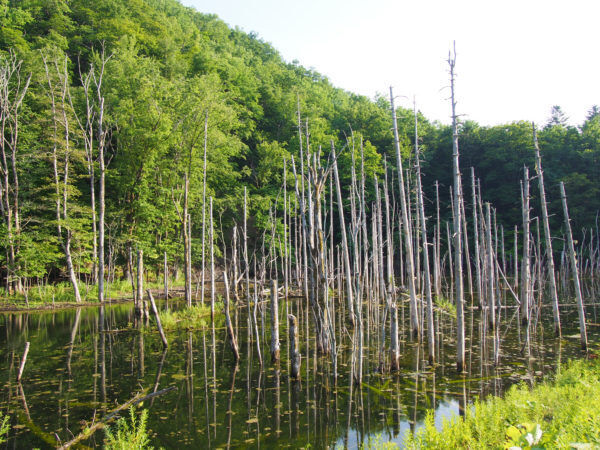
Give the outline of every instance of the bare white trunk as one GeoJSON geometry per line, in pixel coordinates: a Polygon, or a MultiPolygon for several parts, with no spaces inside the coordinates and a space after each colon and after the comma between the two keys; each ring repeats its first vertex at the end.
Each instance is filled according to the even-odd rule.
{"type": "Polygon", "coordinates": [[[572,236],[572,232],[571,229],[564,183],[560,183],[561,198],[563,207],[565,227],[568,247],[569,258],[571,265],[571,269],[574,285],[580,324],[580,337],[582,349],[587,350],[587,336],[585,316],[584,303],[581,289],[578,264],[572,236]]]}

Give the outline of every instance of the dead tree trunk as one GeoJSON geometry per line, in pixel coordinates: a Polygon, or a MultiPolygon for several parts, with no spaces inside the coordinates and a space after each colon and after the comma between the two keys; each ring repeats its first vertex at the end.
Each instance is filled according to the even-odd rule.
{"type": "MultiPolygon", "coordinates": [[[[207,145],[208,139],[207,135],[208,127],[208,111],[205,116],[204,131],[204,142],[203,165],[203,176],[202,211],[202,245],[201,265],[202,263],[201,272],[201,302],[204,303],[205,299],[205,253],[206,207],[206,185],[207,163],[207,145]]],[[[236,283],[234,280],[234,287],[236,283]]]]}
{"type": "Polygon", "coordinates": [[[19,181],[17,167],[17,158],[19,146],[19,140],[20,110],[31,80],[31,75],[23,82],[21,75],[21,69],[22,61],[18,60],[12,50],[6,58],[0,58],[0,194],[0,208],[6,227],[7,249],[7,272],[6,276],[7,292],[22,291],[22,282],[18,275],[17,258],[19,250],[19,237],[21,229],[19,194],[19,181]]]}
{"type": "Polygon", "coordinates": [[[271,314],[271,343],[270,347],[271,355],[272,362],[279,361],[280,355],[279,330],[279,323],[278,290],[278,284],[275,278],[271,283],[271,300],[270,304],[271,314]]]}
{"type": "MultiPolygon", "coordinates": [[[[332,146],[333,170],[337,195],[338,211],[339,215],[340,229],[342,237],[342,247],[346,287],[346,296],[348,305],[348,309],[350,313],[354,311],[354,304],[352,280],[353,280],[350,262],[350,255],[346,230],[342,196],[335,150],[332,146]]],[[[351,325],[355,324],[355,316],[350,316],[351,325]]]]}
{"type": "Polygon", "coordinates": [[[532,125],[533,131],[533,137],[536,159],[536,171],[538,178],[543,224],[544,235],[546,251],[546,256],[548,277],[550,293],[553,308],[554,326],[555,334],[559,337],[561,334],[560,314],[559,310],[557,289],[555,275],[555,268],[553,255],[552,240],[550,232],[549,220],[547,206],[544,182],[544,175],[541,162],[541,156],[536,131],[535,125],[532,125]]]}
{"type": "Polygon", "coordinates": [[[583,350],[587,350],[587,336],[585,316],[584,303],[581,289],[578,264],[573,241],[565,190],[563,182],[560,182],[561,197],[564,214],[564,219],[567,241],[569,257],[573,279],[578,310],[580,326],[580,334],[581,346],[583,350]]]}
{"type": "Polygon", "coordinates": [[[164,295],[165,298],[167,302],[167,309],[168,307],[169,285],[168,274],[169,274],[168,267],[167,251],[164,251],[163,270],[164,295]]]}
{"type": "Polygon", "coordinates": [[[69,100],[72,110],[75,114],[75,118],[79,126],[84,142],[86,162],[89,177],[90,197],[90,203],[92,214],[92,236],[93,240],[92,245],[92,283],[96,284],[98,279],[98,239],[96,201],[95,163],[94,148],[94,111],[95,103],[90,92],[91,83],[93,76],[93,65],[87,73],[82,74],[80,66],[79,68],[80,80],[83,90],[85,101],[85,124],[79,117],[74,108],[71,96],[69,95],[69,100]]]}
{"type": "Polygon", "coordinates": [[[477,197],[474,168],[471,166],[472,188],[472,196],[473,218],[473,226],[474,234],[473,238],[474,244],[474,259],[476,275],[476,283],[478,302],[481,308],[483,298],[481,268],[481,261],[479,229],[477,207],[477,197]]]}
{"type": "Polygon", "coordinates": [[[417,206],[420,219],[423,248],[423,263],[425,291],[427,310],[427,333],[429,364],[435,363],[435,339],[434,316],[430,271],[429,249],[424,204],[421,175],[420,157],[420,153],[418,137],[418,120],[416,107],[416,103],[414,109],[415,131],[415,158],[416,172],[417,194],[417,206]]]}
{"type": "Polygon", "coordinates": [[[225,323],[227,331],[236,363],[240,358],[238,346],[237,341],[232,324],[230,316],[229,306],[230,302],[230,293],[228,279],[226,270],[223,273],[224,280],[225,298],[224,306],[225,318],[225,323]]]}
{"type": "Polygon", "coordinates": [[[528,323],[529,319],[530,297],[531,288],[530,257],[530,205],[529,175],[528,168],[524,166],[524,179],[522,183],[522,208],[523,230],[523,253],[521,267],[521,320],[523,324],[528,323]]]}
{"type": "Polygon", "coordinates": [[[390,98],[394,137],[394,143],[396,151],[397,168],[402,216],[402,220],[408,277],[410,301],[410,314],[411,332],[415,338],[420,336],[420,326],[418,312],[415,282],[415,274],[412,237],[411,233],[407,202],[407,196],[405,190],[403,169],[401,155],[396,113],[392,88],[390,86],[390,98]]]}
{"type": "Polygon", "coordinates": [[[65,255],[68,276],[74,291],[74,296],[77,303],[81,303],[78,280],[74,267],[71,249],[72,231],[68,221],[68,202],[70,166],[72,149],[70,143],[71,139],[69,101],[69,84],[66,55],[61,68],[58,61],[53,62],[55,75],[51,73],[46,57],[42,55],[48,87],[48,95],[51,102],[51,106],[53,129],[52,161],[55,189],[55,196],[56,214],[58,238],[65,255]],[[63,149],[59,171],[59,146],[63,149]],[[62,139],[59,135],[59,128],[62,128],[62,139]]]}
{"type": "Polygon", "coordinates": [[[138,248],[137,267],[137,272],[136,295],[136,307],[135,307],[137,315],[144,317],[145,313],[144,303],[143,298],[143,250],[138,248]]]}
{"type": "Polygon", "coordinates": [[[103,45],[99,70],[97,77],[95,71],[92,72],[96,88],[96,94],[98,103],[97,110],[98,117],[97,122],[97,129],[99,172],[99,185],[98,238],[98,299],[100,303],[104,303],[105,243],[105,188],[106,168],[105,155],[107,143],[108,131],[104,124],[105,100],[102,94],[102,84],[105,67],[110,56],[106,58],[103,45]]]}
{"type": "Polygon", "coordinates": [[[454,250],[455,302],[457,314],[457,369],[460,373],[464,370],[465,354],[464,308],[463,278],[462,249],[462,238],[463,234],[461,228],[462,224],[461,215],[462,189],[459,163],[458,132],[458,122],[456,112],[455,87],[455,78],[454,69],[456,61],[456,53],[454,48],[454,55],[449,55],[448,62],[450,69],[453,142],[453,176],[454,198],[454,250]]]}
{"type": "Polygon", "coordinates": [[[300,377],[301,359],[301,355],[299,349],[299,340],[297,320],[295,316],[289,313],[288,318],[289,327],[288,325],[290,340],[290,358],[291,362],[290,373],[290,377],[295,380],[298,380],[300,377]]]}

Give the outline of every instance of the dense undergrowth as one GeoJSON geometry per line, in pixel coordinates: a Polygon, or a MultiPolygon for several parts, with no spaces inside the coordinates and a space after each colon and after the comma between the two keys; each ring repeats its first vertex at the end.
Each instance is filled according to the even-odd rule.
{"type": "Polygon", "coordinates": [[[493,397],[477,402],[465,412],[465,416],[445,421],[440,431],[435,428],[433,410],[428,413],[424,426],[413,435],[407,434],[405,443],[407,448],[418,449],[426,448],[445,449],[467,448],[472,449],[507,448],[571,448],[576,444],[591,444],[583,448],[600,448],[600,364],[596,361],[575,361],[559,369],[553,381],[543,382],[530,389],[524,384],[514,386],[509,390],[504,398],[493,397]]]}

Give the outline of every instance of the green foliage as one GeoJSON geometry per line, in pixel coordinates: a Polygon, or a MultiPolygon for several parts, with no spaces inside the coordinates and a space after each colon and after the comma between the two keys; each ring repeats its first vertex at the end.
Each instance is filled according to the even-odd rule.
{"type": "Polygon", "coordinates": [[[5,443],[7,439],[6,438],[8,434],[10,427],[9,421],[10,417],[8,415],[4,415],[1,411],[0,414],[0,444],[5,443]]]}
{"type": "Polygon", "coordinates": [[[600,446],[600,364],[596,362],[576,361],[561,369],[553,382],[543,382],[530,390],[526,385],[513,386],[504,398],[493,397],[475,403],[473,407],[466,410],[464,417],[456,417],[450,421],[445,421],[441,430],[436,430],[433,411],[428,413],[424,426],[413,435],[407,433],[406,440],[407,448],[430,448],[443,449],[470,448],[474,449],[519,447],[524,448],[568,448],[575,443],[586,443],[600,446]]]}
{"type": "MultiPolygon", "coordinates": [[[[215,243],[229,239],[231,225],[239,223],[244,186],[248,188],[250,253],[261,244],[263,233],[274,226],[281,235],[283,160],[287,162],[288,191],[292,193],[291,156],[298,162],[300,147],[296,109],[300,108],[303,148],[307,150],[307,133],[313,153],[319,150],[326,161],[332,141],[338,150],[340,175],[346,200],[352,168],[359,174],[364,164],[367,205],[375,201],[373,177],[383,178],[384,156],[390,170],[391,196],[397,199],[397,178],[393,174],[395,162],[388,100],[381,96],[373,100],[335,88],[322,74],[294,63],[286,63],[272,46],[253,35],[231,29],[216,16],[199,13],[174,0],[0,0],[0,56],[14,51],[23,62],[22,78],[31,72],[32,82],[22,107],[16,168],[20,184],[20,232],[13,237],[0,227],[0,258],[6,258],[8,246],[15,245],[15,275],[27,280],[59,282],[67,279],[65,259],[56,231],[55,192],[51,156],[55,143],[64,154],[66,139],[53,137],[51,110],[40,51],[52,59],[66,56],[73,107],[68,107],[70,150],[68,216],[62,219],[63,231],[71,233],[73,260],[79,274],[90,274],[93,268],[90,169],[98,175],[97,142],[93,141],[94,161],[89,168],[84,157],[84,137],[74,117],[85,118],[85,101],[79,77],[93,66],[97,77],[100,63],[100,43],[104,43],[108,60],[101,89],[105,108],[105,129],[109,131],[106,161],[106,209],[107,241],[116,265],[125,267],[129,247],[144,249],[146,269],[160,270],[165,250],[170,263],[180,264],[184,179],[189,179],[189,211],[191,215],[193,265],[202,260],[200,236],[203,225],[202,182],[206,174],[208,197],[213,197],[217,221],[215,243]],[[207,171],[203,166],[204,141],[207,149],[207,171]],[[203,130],[208,114],[208,132],[203,130]]],[[[562,227],[557,181],[566,181],[574,230],[593,228],[600,201],[600,121],[597,107],[579,128],[571,126],[556,106],[547,125],[539,133],[554,235],[562,227]]],[[[519,187],[523,164],[533,165],[531,124],[523,121],[486,128],[470,121],[461,124],[461,166],[473,168],[480,179],[483,197],[497,208],[499,222],[511,227],[520,220],[519,187]]],[[[433,183],[451,186],[451,129],[418,115],[426,199],[434,199],[433,183]]],[[[403,157],[412,168],[413,112],[401,107],[397,112],[403,157]]],[[[450,216],[447,191],[441,190],[441,214],[450,216]]],[[[91,104],[95,120],[99,113],[97,100],[91,104]]],[[[539,201],[533,199],[534,216],[539,201]]]]}
{"type": "MultiPolygon", "coordinates": [[[[188,329],[196,329],[204,327],[210,324],[210,312],[211,314],[210,304],[205,303],[196,305],[176,311],[160,311],[159,314],[162,326],[165,330],[188,329]]],[[[223,302],[216,302],[214,306],[215,310],[215,321],[222,322],[224,317],[222,313],[223,307],[223,302]]]]}
{"type": "Polygon", "coordinates": [[[542,440],[543,432],[539,424],[524,423],[516,426],[509,426],[506,431],[506,438],[505,449],[511,449],[518,448],[535,450],[544,448],[542,445],[542,440]]]}
{"type": "Polygon", "coordinates": [[[148,435],[147,426],[148,411],[144,409],[138,419],[134,405],[129,408],[129,420],[124,417],[120,418],[113,427],[109,427],[105,428],[106,439],[104,448],[107,450],[151,450],[154,448],[150,444],[150,439],[148,435]]]}
{"type": "MultiPolygon", "coordinates": [[[[27,301],[30,307],[35,307],[50,303],[70,303],[74,302],[73,286],[67,282],[60,282],[52,284],[41,284],[34,285],[27,291],[27,301]]],[[[120,299],[132,296],[132,291],[131,282],[127,280],[115,280],[117,281],[105,283],[106,295],[106,299],[120,299]]],[[[98,290],[97,285],[90,285],[80,282],[79,288],[83,302],[96,302],[98,298],[98,290]]],[[[9,297],[4,287],[0,287],[0,299],[5,299],[10,298],[11,302],[18,307],[25,306],[25,294],[15,294],[9,297]]],[[[150,281],[145,283],[145,288],[155,289],[163,286],[162,281],[150,281]]],[[[182,281],[170,281],[169,286],[175,286],[180,285],[182,281]]]]}
{"type": "Polygon", "coordinates": [[[440,296],[435,298],[434,302],[436,307],[441,311],[449,315],[454,318],[456,318],[456,307],[454,303],[450,300],[442,296],[440,296]]]}
{"type": "Polygon", "coordinates": [[[373,436],[369,436],[366,443],[361,443],[360,448],[362,450],[390,450],[400,448],[396,443],[385,441],[384,437],[380,434],[373,436]]]}

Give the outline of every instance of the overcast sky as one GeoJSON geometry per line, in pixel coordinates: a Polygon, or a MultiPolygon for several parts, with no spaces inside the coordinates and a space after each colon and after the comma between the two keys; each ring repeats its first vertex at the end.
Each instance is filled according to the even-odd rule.
{"type": "MultiPolygon", "coordinates": [[[[447,56],[454,39],[457,47],[457,108],[459,113],[482,124],[490,125],[518,120],[533,120],[542,124],[548,119],[552,105],[560,105],[573,124],[581,123],[591,106],[600,103],[600,0],[394,0],[181,0],[185,4],[205,13],[214,13],[231,26],[237,26],[248,32],[252,31],[275,47],[286,61],[298,60],[304,67],[311,67],[329,78],[335,86],[370,97],[387,92],[390,85],[394,86],[395,95],[416,96],[418,108],[430,119],[449,123],[447,56]]],[[[412,101],[399,99],[400,105],[412,107],[412,101]]]]}

